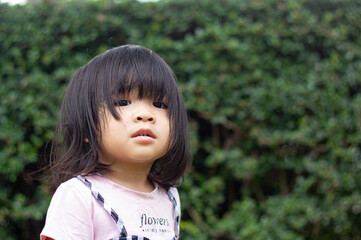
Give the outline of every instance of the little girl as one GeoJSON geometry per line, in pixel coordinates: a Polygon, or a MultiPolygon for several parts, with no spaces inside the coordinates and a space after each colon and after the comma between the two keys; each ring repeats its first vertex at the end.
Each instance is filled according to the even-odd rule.
{"type": "Polygon", "coordinates": [[[45,225],[40,239],[74,240],[139,239],[179,239],[180,201],[175,183],[180,179],[191,162],[187,133],[187,115],[181,95],[176,84],[176,77],[168,65],[155,53],[148,49],[139,46],[125,45],[107,51],[97,56],[75,73],[67,89],[61,108],[59,121],[53,143],[52,156],[50,164],[51,181],[51,190],[55,192],[48,210],[45,225]]]}

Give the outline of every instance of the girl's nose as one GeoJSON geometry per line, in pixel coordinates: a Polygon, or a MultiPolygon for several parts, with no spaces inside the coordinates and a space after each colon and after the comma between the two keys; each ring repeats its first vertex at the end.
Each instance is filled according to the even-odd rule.
{"type": "Polygon", "coordinates": [[[155,117],[149,112],[141,112],[139,113],[134,115],[134,121],[137,122],[153,122],[151,123],[155,122],[155,117]]]}

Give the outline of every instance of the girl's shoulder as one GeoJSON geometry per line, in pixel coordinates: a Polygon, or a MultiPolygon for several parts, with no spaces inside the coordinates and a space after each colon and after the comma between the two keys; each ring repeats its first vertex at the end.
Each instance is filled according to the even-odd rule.
{"type": "Polygon", "coordinates": [[[170,187],[169,190],[174,196],[174,197],[179,198],[179,196],[178,189],[175,187],[170,187]]]}
{"type": "Polygon", "coordinates": [[[177,207],[180,212],[181,201],[180,203],[180,197],[178,191],[179,190],[175,187],[171,187],[169,190],[174,197],[177,203],[177,207]]]}
{"type": "Polygon", "coordinates": [[[80,181],[77,177],[73,177],[64,182],[60,184],[55,193],[60,192],[76,192],[83,193],[88,192],[86,187],[84,183],[80,181]]]}
{"type": "Polygon", "coordinates": [[[91,203],[91,191],[87,188],[85,184],[75,177],[74,177],[59,185],[59,186],[56,190],[52,198],[52,202],[61,205],[66,205],[66,204],[74,206],[75,202],[76,203],[86,206],[91,203]]]}
{"type": "MultiPolygon", "coordinates": [[[[57,190],[60,189],[68,189],[84,191],[84,190],[89,189],[86,184],[75,176],[60,184],[57,190]]],[[[106,184],[106,180],[105,182],[102,177],[98,175],[91,175],[83,177],[92,183],[95,182],[98,184],[106,184]]]]}
{"type": "MultiPolygon", "coordinates": [[[[80,201],[85,201],[91,203],[89,202],[93,199],[91,190],[87,184],[86,184],[81,180],[76,177],[74,177],[60,184],[58,188],[56,190],[53,197],[54,198],[63,199],[61,198],[67,197],[75,201],[77,200],[80,201]]],[[[102,186],[108,183],[107,182],[103,180],[103,178],[97,175],[92,175],[84,177],[93,185],[100,186],[102,186]]]]}
{"type": "Polygon", "coordinates": [[[52,198],[46,217],[46,223],[41,235],[50,237],[54,239],[109,239],[117,235],[117,229],[112,227],[113,225],[113,219],[105,213],[103,208],[97,203],[90,190],[79,178],[71,178],[60,185],[57,189],[52,198]],[[104,223],[107,223],[105,228],[96,226],[103,226],[104,223]]]}

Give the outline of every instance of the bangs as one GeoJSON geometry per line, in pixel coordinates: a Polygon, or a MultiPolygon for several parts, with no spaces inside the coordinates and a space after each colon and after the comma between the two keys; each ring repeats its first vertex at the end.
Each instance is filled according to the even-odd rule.
{"type": "Polygon", "coordinates": [[[177,88],[175,75],[168,65],[155,53],[148,49],[137,47],[127,46],[127,49],[119,52],[112,50],[104,53],[102,61],[106,62],[105,67],[99,70],[102,71],[101,75],[103,79],[98,79],[98,88],[102,92],[97,96],[101,96],[103,103],[105,99],[107,108],[118,121],[120,119],[119,110],[116,110],[114,103],[116,101],[121,97],[128,96],[132,90],[137,90],[139,99],[151,99],[157,101],[162,101],[166,103],[169,109],[172,109],[174,102],[172,99],[179,94],[177,88]]]}

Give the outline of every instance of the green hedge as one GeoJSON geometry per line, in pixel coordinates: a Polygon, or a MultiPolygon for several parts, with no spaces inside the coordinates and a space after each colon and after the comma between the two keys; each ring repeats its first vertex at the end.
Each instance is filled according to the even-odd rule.
{"type": "Polygon", "coordinates": [[[182,200],[182,239],[241,239],[270,240],[333,239],[354,240],[361,239],[361,131],[361,1],[357,0],[196,0],[181,0],[140,3],[136,1],[52,1],[15,6],[0,4],[0,212],[0,239],[36,239],[43,225],[43,220],[50,197],[40,189],[41,183],[28,175],[41,167],[47,157],[59,107],[67,82],[74,70],[108,48],[127,43],[141,44],[159,53],[175,71],[188,108],[191,138],[194,155],[193,169],[180,189],[182,200]]]}

